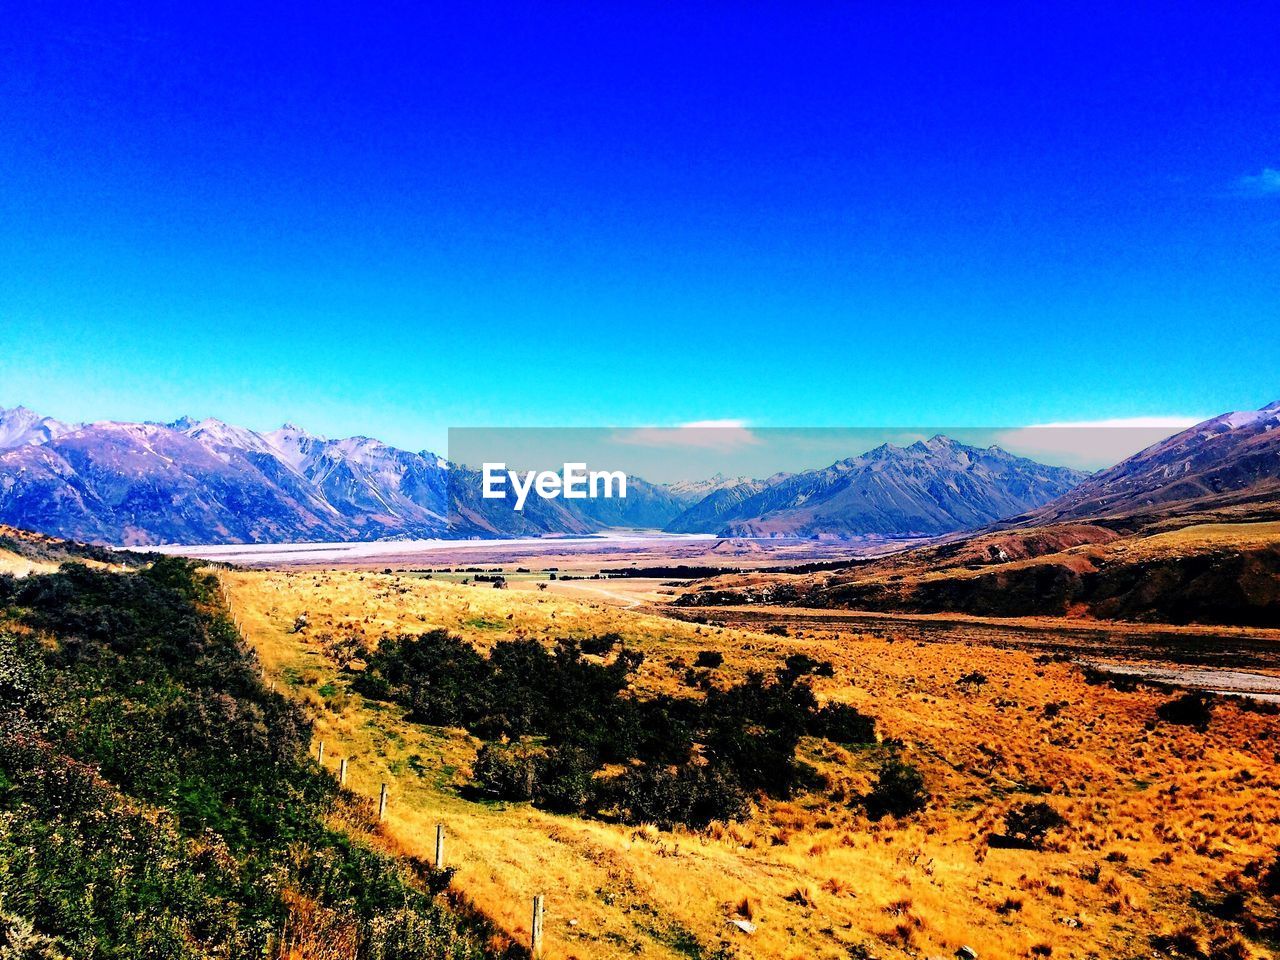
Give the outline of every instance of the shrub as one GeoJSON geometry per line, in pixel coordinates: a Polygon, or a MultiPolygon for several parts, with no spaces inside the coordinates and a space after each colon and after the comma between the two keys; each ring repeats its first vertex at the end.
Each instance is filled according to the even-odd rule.
{"type": "Polygon", "coordinates": [[[1280,897],[1280,854],[1275,859],[1263,872],[1259,882],[1259,888],[1265,895],[1280,897]]]}
{"type": "Polygon", "coordinates": [[[596,765],[594,759],[586,752],[577,748],[568,747],[546,752],[538,764],[534,792],[539,805],[558,812],[583,813],[595,800],[595,787],[593,775],[596,765]]]}
{"type": "Polygon", "coordinates": [[[868,814],[875,819],[888,815],[903,817],[922,810],[928,803],[930,796],[926,789],[923,774],[915,767],[896,758],[887,762],[880,770],[877,781],[864,801],[868,814]]]}
{"type": "Polygon", "coordinates": [[[785,682],[793,682],[803,677],[812,675],[827,677],[834,676],[834,665],[829,661],[819,661],[803,653],[796,653],[788,656],[784,662],[784,667],[779,673],[779,677],[785,682]]]}
{"type": "MultiPolygon", "coordinates": [[[[611,651],[619,642],[615,634],[583,642],[563,641],[552,651],[531,638],[497,643],[486,658],[455,636],[437,630],[418,637],[395,637],[367,657],[367,669],[352,681],[362,693],[404,703],[418,722],[462,725],[484,739],[518,741],[515,747],[489,743],[478,754],[474,770],[477,788],[490,795],[565,811],[593,811],[613,802],[598,781],[606,764],[640,764],[606,789],[623,792],[617,805],[625,816],[650,820],[662,801],[676,804],[661,822],[700,822],[734,815],[745,792],[759,790],[778,797],[791,794],[809,770],[795,758],[800,738],[809,733],[855,743],[875,740],[874,720],[845,705],[819,710],[809,685],[798,682],[797,673],[818,671],[824,665],[809,658],[793,658],[773,681],[754,671],[742,683],[722,690],[704,682],[705,700],[659,696],[640,700],[627,687],[643,655],[623,648],[604,664],[584,658],[584,649],[611,651]],[[529,737],[546,738],[537,750],[519,743],[529,737]],[[694,743],[702,744],[704,762],[693,762],[694,743]]],[[[719,651],[701,651],[699,665],[722,664],[719,651]]]]}
{"type": "Polygon", "coordinates": [[[673,769],[659,766],[632,768],[619,776],[609,785],[608,797],[623,823],[652,823],[667,829],[681,823],[697,827],[705,826],[714,820],[729,820],[741,818],[747,809],[746,795],[731,774],[717,767],[701,765],[688,765],[673,769]]]}
{"type": "Polygon", "coordinates": [[[1005,817],[1005,839],[1008,845],[1013,845],[1029,849],[1041,849],[1048,833],[1065,826],[1067,821],[1053,806],[1042,800],[1023,804],[1010,810],[1005,817]]]}
{"type": "Polygon", "coordinates": [[[1214,704],[1213,696],[1202,692],[1189,692],[1160,706],[1156,711],[1158,719],[1168,723],[1193,727],[1203,732],[1209,728],[1214,704]]]}
{"type": "Polygon", "coordinates": [[[862,713],[850,705],[841,703],[831,703],[824,706],[813,715],[810,725],[810,734],[839,743],[855,743],[859,744],[874,743],[876,739],[876,722],[874,718],[862,713]]]}
{"type": "Polygon", "coordinates": [[[717,669],[723,664],[724,660],[723,654],[719,651],[707,650],[703,650],[698,653],[694,663],[695,667],[702,668],[717,669]]]}
{"type": "Polygon", "coordinates": [[[788,796],[799,782],[803,769],[795,760],[795,751],[800,738],[807,729],[817,704],[809,687],[767,682],[762,673],[752,671],[742,684],[725,690],[712,689],[707,693],[703,710],[706,727],[703,740],[707,755],[717,764],[732,771],[747,789],[759,789],[776,796],[788,796]]]}
{"type": "Polygon", "coordinates": [[[583,653],[595,656],[605,656],[621,643],[622,638],[619,633],[611,632],[601,635],[593,635],[582,640],[580,645],[583,653]]]}
{"type": "Polygon", "coordinates": [[[486,660],[470,645],[441,628],[418,636],[401,636],[385,639],[369,657],[366,671],[356,676],[353,685],[357,691],[371,697],[398,701],[408,708],[412,719],[433,725],[458,726],[474,720],[482,711],[484,699],[480,690],[487,671],[486,660]]]}
{"type": "Polygon", "coordinates": [[[518,801],[531,801],[534,796],[539,755],[525,745],[510,746],[488,742],[482,746],[473,765],[473,774],[475,781],[481,790],[498,799],[518,801]]]}

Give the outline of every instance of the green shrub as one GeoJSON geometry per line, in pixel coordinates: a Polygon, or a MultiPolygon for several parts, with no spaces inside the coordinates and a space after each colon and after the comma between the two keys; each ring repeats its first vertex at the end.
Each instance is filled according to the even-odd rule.
{"type": "MultiPolygon", "coordinates": [[[[704,701],[660,695],[642,700],[627,688],[643,656],[624,648],[603,663],[585,658],[584,649],[611,650],[617,645],[613,634],[587,642],[561,641],[553,650],[530,638],[495,643],[487,659],[454,635],[435,631],[417,637],[403,636],[384,643],[367,657],[367,669],[352,679],[359,691],[403,703],[419,722],[462,725],[486,741],[473,768],[476,789],[492,797],[526,801],[558,811],[593,813],[613,807],[626,819],[694,823],[734,816],[743,809],[742,797],[756,790],[775,796],[790,796],[809,771],[795,756],[800,738],[808,733],[857,743],[874,741],[875,721],[848,707],[836,706],[819,711],[812,690],[799,679],[825,666],[809,658],[792,658],[774,680],[751,672],[742,683],[723,689],[707,684],[704,701]],[[609,783],[602,779],[603,769],[614,763],[633,767],[609,783]],[[666,814],[657,815],[662,802],[674,804],[666,814]],[[543,744],[535,749],[524,742],[535,737],[543,744]],[[695,745],[701,745],[701,759],[695,760],[695,745]]],[[[704,666],[723,663],[719,651],[702,651],[697,661],[704,666]]]]}
{"type": "Polygon", "coordinates": [[[593,635],[582,640],[580,646],[584,654],[596,656],[604,656],[608,654],[622,642],[622,636],[617,633],[611,632],[601,635],[593,635]]]}
{"type": "Polygon", "coordinates": [[[509,745],[494,743],[486,743],[480,749],[473,767],[473,778],[482,791],[498,799],[518,801],[529,801],[533,799],[540,753],[523,744],[509,745]]]}
{"type": "Polygon", "coordinates": [[[876,819],[888,815],[903,817],[924,809],[931,797],[925,787],[924,775],[915,767],[896,758],[887,762],[879,772],[877,780],[864,802],[869,815],[876,819]]]}
{"type": "Polygon", "coordinates": [[[850,705],[841,703],[829,703],[814,714],[810,723],[810,733],[837,743],[864,744],[876,742],[876,722],[874,718],[862,713],[850,705]]]}
{"type": "Polygon", "coordinates": [[[634,824],[651,823],[666,829],[680,823],[702,828],[714,820],[732,820],[744,816],[747,809],[746,795],[739,783],[722,768],[698,765],[687,765],[673,769],[659,766],[629,769],[610,784],[607,798],[623,822],[634,824]]]}

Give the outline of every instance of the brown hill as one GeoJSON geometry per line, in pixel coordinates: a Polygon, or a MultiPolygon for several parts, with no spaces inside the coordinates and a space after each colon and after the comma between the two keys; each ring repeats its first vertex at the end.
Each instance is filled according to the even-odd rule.
{"type": "Polygon", "coordinates": [[[841,570],[807,575],[755,574],[716,578],[696,585],[675,602],[687,606],[762,604],[909,613],[962,613],[986,616],[1060,616],[1148,622],[1280,626],[1280,523],[1197,525],[1163,533],[1122,537],[1100,526],[1070,525],[1030,531],[1005,531],[942,547],[927,548],[841,570]]]}

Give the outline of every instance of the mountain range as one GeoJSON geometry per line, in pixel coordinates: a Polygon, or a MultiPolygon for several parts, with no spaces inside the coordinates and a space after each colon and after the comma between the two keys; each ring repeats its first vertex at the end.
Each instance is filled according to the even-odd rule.
{"type": "Polygon", "coordinates": [[[0,411],[0,522],[61,537],[110,544],[342,541],[405,538],[583,535],[614,526],[749,537],[935,536],[972,528],[1043,507],[1085,479],[1086,474],[1017,457],[997,448],[974,448],[940,436],[904,447],[887,445],[821,469],[760,479],[722,477],[662,485],[631,476],[626,499],[546,500],[532,496],[520,513],[508,501],[481,498],[479,474],[426,451],[409,452],[368,437],[324,439],[291,424],[263,433],[212,419],[183,418],[173,422],[64,424],[21,407],[0,411]]]}
{"type": "Polygon", "coordinates": [[[673,521],[667,529],[689,531],[712,528],[721,535],[746,537],[835,536],[929,537],[970,529],[1025,511],[1029,504],[1043,505],[1056,499],[1086,479],[1086,472],[1048,465],[1012,455],[998,447],[979,448],[939,435],[901,447],[886,443],[862,455],[838,461],[827,468],[781,477],[769,483],[746,483],[720,490],[673,521]]]}
{"type": "Polygon", "coordinates": [[[1045,616],[1280,627],[1280,402],[1256,410],[1224,414],[1205,421],[1153,445],[1084,481],[1040,508],[900,553],[801,576],[729,575],[701,582],[677,599],[677,605],[694,607],[766,604],[917,614],[953,613],[1000,617],[1045,616]]]}

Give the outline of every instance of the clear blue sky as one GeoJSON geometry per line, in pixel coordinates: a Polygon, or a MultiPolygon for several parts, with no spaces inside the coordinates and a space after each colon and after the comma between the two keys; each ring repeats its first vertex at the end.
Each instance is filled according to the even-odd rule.
{"type": "Polygon", "coordinates": [[[728,417],[759,425],[1005,425],[1150,415],[1206,415],[1280,399],[1280,69],[1274,4],[1122,14],[1116,4],[1002,7],[989,4],[447,4],[364,5],[10,4],[0,46],[0,399],[71,420],[215,415],[262,429],[289,419],[326,434],[369,433],[407,447],[441,449],[449,425],[658,425],[728,417]]]}

